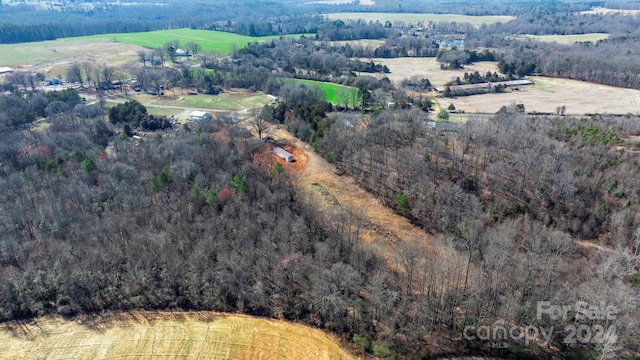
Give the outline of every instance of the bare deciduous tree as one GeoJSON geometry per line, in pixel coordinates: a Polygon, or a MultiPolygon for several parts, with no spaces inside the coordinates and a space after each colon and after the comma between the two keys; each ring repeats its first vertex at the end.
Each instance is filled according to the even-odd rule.
{"type": "Polygon", "coordinates": [[[251,111],[252,118],[251,123],[253,127],[256,131],[260,140],[262,139],[262,134],[266,131],[271,127],[271,124],[262,117],[261,112],[259,108],[253,108],[251,111]]]}

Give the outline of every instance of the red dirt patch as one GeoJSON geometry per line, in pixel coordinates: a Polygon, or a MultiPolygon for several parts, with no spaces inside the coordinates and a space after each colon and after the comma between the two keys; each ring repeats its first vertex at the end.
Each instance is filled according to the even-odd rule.
{"type": "Polygon", "coordinates": [[[285,169],[289,169],[295,172],[304,171],[306,168],[308,160],[308,156],[305,154],[304,150],[290,144],[282,144],[281,147],[285,150],[292,154],[295,160],[294,162],[287,162],[283,159],[273,154],[277,161],[284,165],[285,169]]]}
{"type": "Polygon", "coordinates": [[[288,162],[276,155],[273,151],[273,145],[268,146],[261,152],[255,155],[253,159],[253,163],[267,170],[271,170],[275,163],[279,163],[283,165],[286,171],[297,173],[305,170],[309,159],[307,154],[303,151],[305,150],[289,143],[278,143],[274,146],[278,146],[292,154],[295,160],[294,162],[288,162]]]}

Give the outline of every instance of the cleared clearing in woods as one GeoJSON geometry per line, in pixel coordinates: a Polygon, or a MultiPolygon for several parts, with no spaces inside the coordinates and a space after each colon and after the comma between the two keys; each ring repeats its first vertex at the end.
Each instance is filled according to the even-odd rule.
{"type": "Polygon", "coordinates": [[[338,174],[335,168],[314,151],[309,145],[295,138],[283,128],[278,129],[272,128],[267,131],[280,141],[284,141],[297,148],[296,159],[300,158],[299,149],[304,156],[304,168],[299,173],[299,185],[312,193],[316,193],[323,204],[321,208],[325,211],[339,213],[345,210],[350,216],[349,221],[361,224],[360,237],[365,243],[391,259],[395,257],[395,246],[404,241],[427,244],[429,248],[438,248],[438,244],[430,243],[431,236],[409,222],[409,220],[396,213],[390,208],[384,205],[381,200],[358,185],[352,177],[338,174]]]}
{"type": "Polygon", "coordinates": [[[590,10],[586,11],[579,12],[579,14],[585,15],[610,14],[618,14],[629,15],[634,16],[640,14],[640,10],[617,9],[601,8],[595,8],[590,10]]]}
{"type": "Polygon", "coordinates": [[[41,318],[31,322],[11,322],[0,325],[0,359],[114,359],[118,358],[141,359],[265,359],[356,359],[338,346],[338,341],[334,336],[310,327],[289,322],[237,315],[208,312],[132,312],[80,317],[71,321],[56,317],[41,318]]]}
{"type": "MultiPolygon", "coordinates": [[[[497,72],[497,62],[479,62],[464,66],[464,69],[448,70],[441,70],[439,61],[438,63],[435,57],[422,58],[414,57],[409,57],[405,58],[376,58],[370,59],[361,57],[360,61],[367,62],[372,61],[376,64],[386,65],[391,72],[387,74],[380,73],[375,75],[381,78],[386,76],[397,85],[401,80],[415,76],[428,79],[433,86],[440,86],[452,81],[457,77],[463,78],[465,72],[470,73],[477,71],[483,75],[488,71],[497,72]]],[[[363,73],[362,75],[368,75],[363,73]]]]}

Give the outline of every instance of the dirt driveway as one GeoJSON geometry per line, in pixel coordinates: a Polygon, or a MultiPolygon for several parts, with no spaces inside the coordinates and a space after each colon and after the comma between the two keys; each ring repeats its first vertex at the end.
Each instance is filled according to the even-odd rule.
{"type": "Polygon", "coordinates": [[[401,241],[417,241],[427,244],[431,236],[413,225],[405,218],[397,214],[387,207],[377,198],[362,188],[349,176],[341,176],[336,174],[336,169],[315,152],[311,146],[295,138],[282,127],[278,129],[271,129],[270,134],[275,138],[281,141],[286,141],[302,151],[305,157],[306,167],[298,172],[301,186],[318,196],[325,211],[331,211],[334,206],[357,215],[363,223],[360,232],[360,236],[363,241],[386,253],[393,250],[394,245],[401,241]]]}

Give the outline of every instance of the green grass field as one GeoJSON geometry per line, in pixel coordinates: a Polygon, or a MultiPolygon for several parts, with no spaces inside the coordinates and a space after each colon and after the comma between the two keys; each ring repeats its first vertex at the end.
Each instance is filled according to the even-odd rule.
{"type": "Polygon", "coordinates": [[[173,106],[192,108],[210,109],[236,111],[259,107],[269,104],[269,102],[263,93],[259,92],[253,93],[229,90],[217,95],[200,94],[194,95],[181,94],[177,91],[174,96],[170,91],[167,95],[167,99],[163,99],[145,94],[135,94],[134,98],[141,103],[145,105],[165,106],[168,110],[173,106]]]}
{"type": "Polygon", "coordinates": [[[527,35],[519,36],[519,38],[529,38],[544,42],[556,42],[562,44],[570,44],[578,42],[585,42],[589,41],[594,43],[600,40],[608,39],[609,34],[603,33],[589,33],[587,34],[563,35],[527,35]]]}
{"type": "Polygon", "coordinates": [[[493,24],[501,22],[507,22],[515,18],[508,16],[471,16],[452,14],[430,14],[408,13],[335,13],[326,15],[331,19],[354,20],[362,19],[366,21],[378,21],[382,23],[389,21],[393,23],[401,21],[407,23],[416,23],[421,22],[425,24],[429,22],[446,22],[469,23],[476,26],[484,24],[493,24]]]}
{"type": "Polygon", "coordinates": [[[183,110],[179,109],[170,108],[154,107],[148,107],[147,110],[148,113],[153,115],[160,116],[167,116],[165,117],[175,116],[183,112],[183,110]]]}
{"type": "MultiPolygon", "coordinates": [[[[149,48],[156,48],[160,47],[167,42],[173,40],[179,40],[182,45],[192,41],[201,45],[203,51],[216,51],[225,54],[229,53],[232,45],[235,44],[240,48],[244,47],[251,42],[260,42],[279,38],[279,36],[252,37],[230,33],[210,30],[182,29],[176,29],[172,30],[166,30],[132,33],[107,34],[85,37],[87,38],[108,39],[120,42],[137,45],[149,48]]],[[[299,37],[302,35],[288,35],[285,37],[299,37]]]]}
{"type": "MultiPolygon", "coordinates": [[[[45,62],[60,61],[67,59],[76,59],[89,56],[111,64],[117,64],[125,62],[135,55],[140,46],[151,48],[157,48],[169,41],[178,39],[182,44],[192,41],[200,44],[204,52],[214,50],[225,54],[229,52],[233,43],[241,48],[252,42],[269,40],[278,38],[278,36],[258,37],[252,37],[216,31],[184,29],[158,31],[131,33],[92,35],[92,36],[65,38],[51,41],[34,42],[17,44],[0,44],[0,66],[34,65],[45,62]]],[[[298,37],[302,35],[288,35],[285,37],[298,37]]]]}
{"type": "Polygon", "coordinates": [[[326,97],[326,101],[335,104],[339,104],[343,103],[342,98],[345,91],[350,93],[353,92],[357,92],[357,89],[352,87],[332,83],[300,79],[288,79],[288,81],[305,84],[306,85],[314,85],[320,87],[325,93],[326,97]]]}

